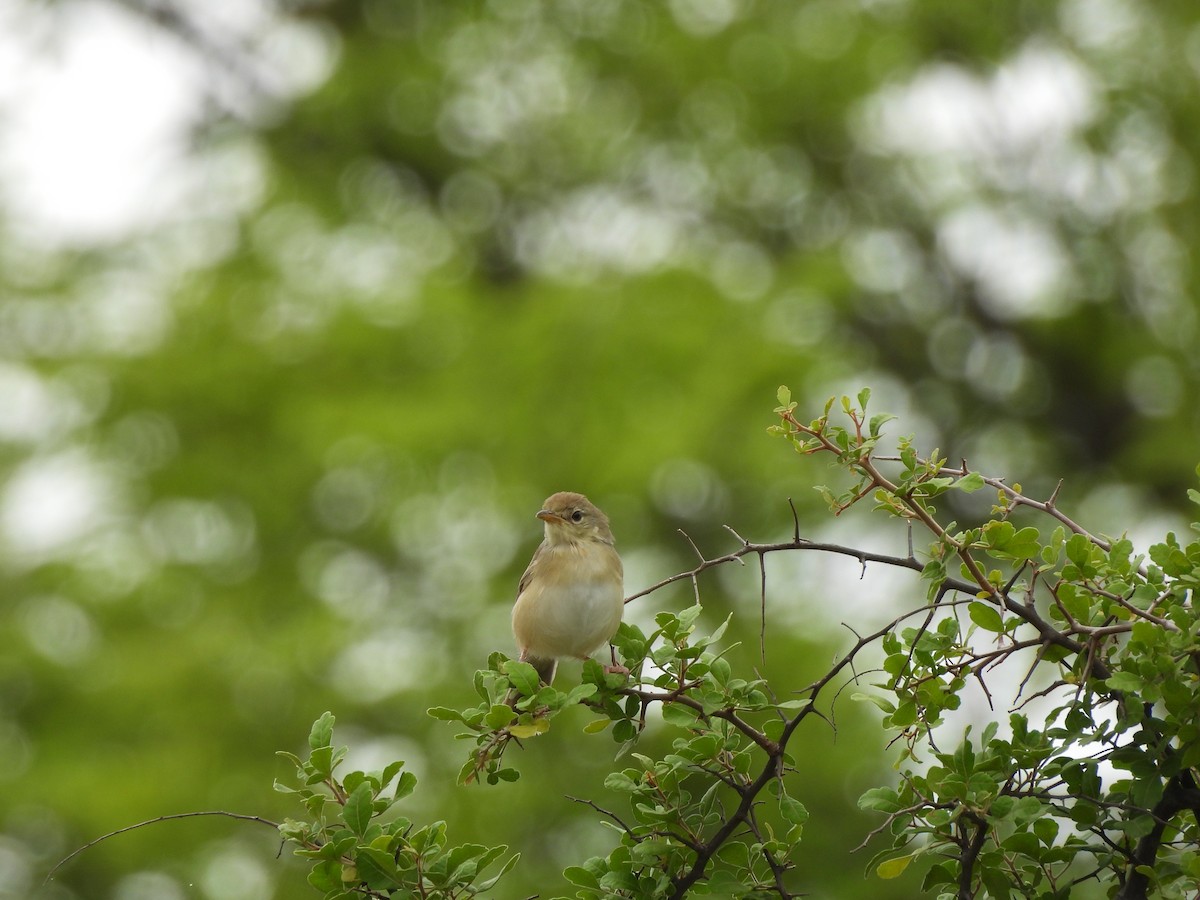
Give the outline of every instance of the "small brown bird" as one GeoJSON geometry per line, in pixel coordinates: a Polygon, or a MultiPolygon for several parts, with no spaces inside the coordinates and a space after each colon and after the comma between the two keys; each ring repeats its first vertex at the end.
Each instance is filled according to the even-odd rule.
{"type": "MultiPolygon", "coordinates": [[[[581,493],[561,492],[551,495],[536,514],[544,523],[545,536],[521,579],[512,615],[513,630],[520,652],[520,659],[533,665],[546,685],[552,682],[559,657],[585,659],[611,639],[620,625],[623,612],[623,569],[606,516],[581,493]]],[[[609,671],[627,671],[614,664],[609,671]]]]}

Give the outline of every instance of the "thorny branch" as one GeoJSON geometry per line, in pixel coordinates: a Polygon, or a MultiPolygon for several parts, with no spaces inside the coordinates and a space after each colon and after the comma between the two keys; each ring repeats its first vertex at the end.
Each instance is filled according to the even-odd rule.
{"type": "MultiPolygon", "coordinates": [[[[1021,563],[1006,584],[993,583],[968,544],[948,532],[919,499],[886,476],[867,452],[850,462],[865,478],[845,505],[850,506],[878,490],[897,499],[911,520],[921,521],[939,543],[956,556],[969,580],[946,576],[936,588],[936,601],[931,607],[912,611],[858,641],[822,678],[800,692],[810,701],[786,722],[778,741],[773,741],[737,716],[735,709],[722,710],[709,714],[730,722],[767,754],[757,778],[738,791],[741,803],[699,849],[689,870],[673,877],[675,898],[681,898],[703,876],[714,854],[743,824],[752,827],[752,809],[761,790],[780,774],[788,740],[805,718],[815,713],[818,694],[852,664],[857,653],[895,630],[909,615],[925,615],[921,633],[931,625],[933,611],[948,591],[983,599],[1035,629],[1036,637],[1021,639],[998,637],[1008,642],[994,651],[968,651],[959,671],[974,675],[987,693],[983,672],[1025,649],[1038,649],[1035,667],[1043,660],[1047,647],[1060,647],[1083,661],[1083,678],[1107,679],[1112,673],[1097,651],[1100,642],[1130,632],[1130,621],[1090,625],[1066,616],[1066,626],[1053,624],[1039,610],[1032,591],[1041,573],[1035,566],[1023,598],[1012,595],[1030,562],[1021,563]]],[[[803,538],[793,505],[794,533],[790,540],[768,543],[751,542],[730,528],[726,528],[742,545],[730,553],[708,558],[688,535],[684,535],[699,561],[692,569],[675,574],[626,598],[629,603],[678,581],[688,580],[699,595],[698,576],[707,570],[754,555],[759,561],[765,629],[766,554],[789,551],[814,551],[850,556],[865,566],[870,562],[923,573],[925,566],[911,551],[905,556],[870,552],[851,547],[803,538]]],[[[989,833],[987,822],[970,813],[961,822],[959,898],[965,900],[973,896],[974,868],[989,833]]],[[[1047,514],[1107,553],[1113,548],[1109,542],[1090,533],[1056,507],[1058,488],[1045,502],[1029,498],[999,478],[982,477],[984,482],[999,491],[1014,506],[1025,506],[1047,514]]],[[[832,452],[845,461],[846,455],[818,428],[809,428],[785,413],[782,418],[797,430],[814,438],[820,450],[832,452]]],[[[628,690],[645,704],[656,701],[681,703],[703,713],[702,705],[678,691],[666,695],[628,690]]],[[[1178,630],[1170,621],[1133,606],[1122,596],[1108,597],[1136,617],[1171,630],[1178,630]]],[[[1152,864],[1161,836],[1161,827],[1142,841],[1143,856],[1152,864]]],[[[960,468],[930,467],[936,475],[962,478],[971,473],[965,462],[960,468]]],[[[1051,584],[1047,586],[1057,608],[1065,612],[1051,584]]],[[[1108,696],[1121,702],[1121,692],[1106,690],[1108,696]]],[[[781,872],[772,865],[782,893],[781,872]]],[[[1068,686],[1066,681],[1056,680],[1056,687],[1068,686]]],[[[855,418],[861,440],[861,421],[855,418]]],[[[883,462],[899,458],[879,457],[883,462]]],[[[899,813],[887,817],[890,824],[899,813]]]]}

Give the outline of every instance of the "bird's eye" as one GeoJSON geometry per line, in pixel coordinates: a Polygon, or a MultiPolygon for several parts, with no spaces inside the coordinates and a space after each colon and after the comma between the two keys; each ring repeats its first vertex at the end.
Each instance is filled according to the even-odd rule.
{"type": "Polygon", "coordinates": [[[576,523],[578,523],[582,521],[584,517],[584,513],[580,510],[575,510],[571,515],[571,520],[576,523]]]}

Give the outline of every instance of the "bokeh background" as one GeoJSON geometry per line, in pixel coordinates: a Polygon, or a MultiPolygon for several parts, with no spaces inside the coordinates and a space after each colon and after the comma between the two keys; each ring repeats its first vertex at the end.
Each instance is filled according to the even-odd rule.
{"type": "MultiPolygon", "coordinates": [[[[247,900],[309,896],[303,872],[266,828],[212,819],[165,823],[102,843],[43,886],[49,865],[96,835],[163,814],[215,808],[279,818],[298,812],[270,786],[290,773],[273,751],[302,749],[311,720],[331,708],[357,768],[404,758],[422,780],[405,814],[449,821],[452,839],[507,843],[525,856],[496,897],[563,894],[562,867],[607,849],[614,836],[564,793],[616,805],[601,787],[617,746],[567,723],[514,757],[523,780],[497,789],[453,786],[466,749],[425,707],[471,703],[471,675],[493,649],[511,650],[507,618],[516,580],[540,536],[533,513],[552,490],[584,490],[611,515],[633,592],[695,563],[680,528],[710,554],[735,546],[723,524],[756,541],[790,535],[792,497],[805,535],[902,552],[903,530],[858,511],[834,522],[812,489],[831,474],[765,434],[780,382],[815,416],[828,396],[871,385],[876,408],[902,416],[892,430],[1045,494],[1063,477],[1062,503],[1093,530],[1153,536],[1180,526],[1199,453],[1196,148],[1200,125],[1200,29],[1193,0],[1017,0],[1002,4],[901,0],[4,0],[0,23],[0,897],[247,900]]],[[[836,723],[797,736],[798,796],[812,811],[796,882],[815,897],[913,897],[918,880],[863,880],[871,850],[850,853],[876,821],[856,812],[856,795],[889,776],[890,758],[874,715],[845,702],[836,723]]],[[[819,675],[850,637],[840,621],[867,630],[924,595],[918,582],[807,554],[770,561],[766,673],[782,695],[819,675]]],[[[704,576],[709,625],[733,611],[744,666],[757,658],[758,572],[752,566],[704,576]]],[[[686,582],[637,602],[633,619],[691,604],[686,582]]]]}

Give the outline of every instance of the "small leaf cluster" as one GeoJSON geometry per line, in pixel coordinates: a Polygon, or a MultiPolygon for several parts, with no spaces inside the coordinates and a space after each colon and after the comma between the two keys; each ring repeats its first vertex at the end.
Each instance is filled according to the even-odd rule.
{"type": "Polygon", "coordinates": [[[1015,713],[1010,717],[1011,739],[997,738],[998,722],[989,722],[976,745],[967,727],[960,745],[952,752],[936,752],[934,763],[921,773],[908,773],[899,787],[877,787],[866,792],[858,801],[861,808],[886,813],[895,839],[893,847],[878,854],[869,867],[881,878],[895,878],[922,855],[937,860],[925,870],[922,890],[957,897],[963,855],[969,857],[987,897],[1067,898],[1075,882],[1081,853],[1090,853],[1102,859],[1110,853],[1102,844],[1073,833],[1060,833],[1059,804],[1038,786],[1046,780],[1060,777],[1065,758],[1051,759],[1055,747],[1049,735],[1030,729],[1025,717],[1015,713]]]}
{"type": "Polygon", "coordinates": [[[565,876],[579,889],[578,897],[653,897],[712,894],[744,897],[770,894],[788,896],[785,877],[809,814],[801,802],[788,794],[786,774],[791,771],[791,759],[778,741],[788,723],[787,713],[806,705],[803,701],[773,702],[762,681],[737,678],[725,657],[707,651],[728,626],[728,619],[709,636],[694,637],[694,622],[702,610],[696,605],[678,614],[660,613],[655,619],[659,628],[649,637],[655,674],[621,692],[642,709],[639,728],[645,727],[646,708],[658,705],[663,722],[679,733],[661,759],[631,751],[634,765],[608,775],[604,787],[624,798],[631,812],[626,820],[613,815],[607,824],[621,833],[621,844],[605,858],[596,857],[566,871],[565,876]],[[742,822],[747,834],[728,836],[729,823],[742,822]],[[769,796],[760,807],[753,800],[762,792],[769,796]]]}
{"type": "Polygon", "coordinates": [[[333,747],[334,716],[327,711],[314,723],[309,736],[310,751],[306,760],[286,751],[279,754],[294,764],[299,787],[276,782],[276,790],[295,795],[308,813],[304,819],[288,819],[278,827],[285,841],[298,845],[295,854],[313,862],[307,881],[328,900],[350,900],[363,897],[396,898],[420,897],[441,900],[473,896],[490,891],[519,858],[512,854],[494,875],[481,879],[482,872],[507,853],[504,845],[489,847],[476,844],[448,845],[446,822],[439,821],[419,827],[403,816],[388,817],[389,809],[413,792],[417,779],[396,760],[379,773],[353,771],[339,777],[336,772],[347,752],[347,747],[333,747]]]}
{"type": "Polygon", "coordinates": [[[959,623],[954,617],[948,617],[939,622],[935,628],[907,628],[884,636],[880,644],[886,655],[882,670],[893,677],[881,686],[895,699],[871,698],[886,714],[883,726],[901,730],[914,742],[919,739],[922,729],[941,725],[943,711],[959,709],[969,663],[969,649],[963,642],[959,623]]]}
{"type": "Polygon", "coordinates": [[[483,779],[489,784],[518,781],[520,774],[517,769],[503,765],[504,752],[511,741],[532,738],[549,732],[551,720],[566,709],[576,706],[603,691],[609,691],[625,681],[625,675],[607,672],[592,660],[585,666],[583,682],[565,692],[541,683],[534,667],[528,663],[511,659],[499,651],[490,654],[487,668],[476,672],[473,684],[481,703],[469,708],[432,707],[426,712],[435,719],[463,724],[467,730],[456,735],[457,739],[473,741],[476,746],[461,769],[458,780],[461,785],[483,779]]]}
{"type": "Polygon", "coordinates": [[[620,835],[620,843],[608,856],[591,858],[563,873],[581,897],[665,897],[712,893],[737,896],[788,896],[786,881],[808,812],[784,784],[792,768],[783,741],[810,703],[798,700],[774,701],[761,680],[738,677],[723,653],[714,650],[729,624],[729,618],[709,634],[697,634],[696,625],[704,610],[697,604],[678,612],[659,612],[650,635],[626,622],[612,641],[630,674],[612,673],[591,659],[584,664],[582,685],[566,692],[538,683],[530,667],[495,654],[475,680],[482,702],[470,710],[431,709],[433,717],[465,724],[476,747],[463,769],[463,780],[513,781],[516,771],[502,767],[498,759],[509,742],[547,733],[550,721],[572,705],[584,705],[598,716],[584,727],[586,734],[608,730],[620,747],[617,756],[637,763],[609,774],[603,785],[629,811],[613,812],[587,800],[620,835]],[[667,753],[658,758],[635,750],[646,728],[660,724],[676,734],[667,753]]]}
{"type": "Polygon", "coordinates": [[[835,515],[839,515],[870,493],[874,485],[869,474],[858,469],[857,463],[870,457],[883,435],[883,426],[895,417],[887,414],[877,414],[867,419],[866,410],[871,394],[870,388],[864,388],[857,394],[857,408],[847,395],[840,398],[841,411],[852,422],[849,427],[832,423],[829,416],[838,399],[832,397],[826,402],[822,415],[804,426],[793,416],[797,405],[786,386],[780,386],[777,395],[780,404],[775,410],[782,422],[768,427],[768,433],[785,437],[798,453],[807,454],[832,452],[840,466],[845,467],[858,478],[853,486],[837,493],[828,486],[820,485],[816,487],[835,515]]]}

